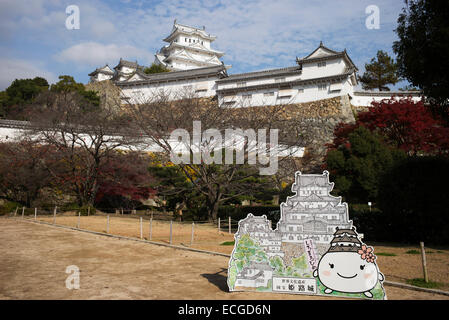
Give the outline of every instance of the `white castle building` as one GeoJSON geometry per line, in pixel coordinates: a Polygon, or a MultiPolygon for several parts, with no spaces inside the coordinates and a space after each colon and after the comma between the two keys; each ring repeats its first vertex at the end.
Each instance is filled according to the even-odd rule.
{"type": "Polygon", "coordinates": [[[296,193],[294,196],[288,197],[286,202],[281,204],[281,216],[277,226],[277,230],[282,236],[282,242],[301,242],[306,239],[313,239],[315,243],[329,243],[337,227],[341,229],[348,229],[352,228],[352,222],[349,218],[347,203],[341,203],[341,197],[335,197],[329,194],[333,190],[334,183],[329,183],[329,173],[325,170],[322,175],[296,173],[295,178],[295,182],[292,187],[292,191],[296,193]]]}
{"type": "Polygon", "coordinates": [[[144,74],[144,67],[135,62],[120,59],[119,64],[112,70],[107,64],[89,74],[91,82],[111,80],[122,90],[122,98],[124,102],[139,103],[150,101],[163,94],[173,99],[179,99],[186,95],[201,97],[217,97],[220,106],[237,107],[291,104],[307,102],[348,95],[353,105],[360,106],[369,106],[373,100],[378,101],[398,94],[410,96],[417,100],[421,99],[419,92],[356,92],[358,70],[346,51],[335,51],[321,44],[310,54],[302,58],[296,58],[296,63],[289,67],[237,74],[228,74],[226,65],[219,59],[225,54],[211,48],[211,44],[217,37],[206,32],[205,27],[197,28],[180,24],[175,21],[171,33],[164,40],[167,44],[156,53],[154,63],[167,67],[172,72],[144,74]]]}

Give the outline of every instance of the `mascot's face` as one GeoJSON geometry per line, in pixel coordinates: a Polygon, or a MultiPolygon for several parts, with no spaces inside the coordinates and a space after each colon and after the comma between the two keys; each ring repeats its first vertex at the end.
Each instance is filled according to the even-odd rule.
{"type": "Polygon", "coordinates": [[[335,291],[350,293],[361,293],[373,289],[377,284],[379,272],[377,266],[374,262],[368,262],[360,257],[362,256],[355,252],[328,252],[322,256],[318,266],[318,277],[323,285],[335,291]]]}

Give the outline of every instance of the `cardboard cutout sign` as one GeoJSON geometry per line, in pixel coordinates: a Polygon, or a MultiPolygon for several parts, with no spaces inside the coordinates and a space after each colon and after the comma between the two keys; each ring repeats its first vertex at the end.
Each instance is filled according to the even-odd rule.
{"type": "Polygon", "coordinates": [[[372,299],[387,299],[382,283],[384,279],[377,266],[373,248],[361,242],[363,235],[357,233],[348,215],[348,207],[346,203],[341,203],[341,198],[330,195],[334,184],[329,182],[329,173],[325,170],[322,175],[316,174],[303,174],[296,172],[292,190],[295,194],[280,205],[280,219],[274,231],[266,216],[255,216],[251,214],[239,222],[238,230],[235,236],[235,244],[229,264],[227,281],[230,291],[258,291],[315,295],[338,296],[372,299]]]}

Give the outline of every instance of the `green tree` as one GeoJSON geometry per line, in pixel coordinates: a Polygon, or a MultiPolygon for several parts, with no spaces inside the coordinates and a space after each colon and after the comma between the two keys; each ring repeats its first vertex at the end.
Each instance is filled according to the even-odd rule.
{"type": "Polygon", "coordinates": [[[358,79],[362,84],[364,90],[377,89],[380,91],[391,91],[386,85],[390,84],[394,85],[399,81],[397,73],[397,65],[391,57],[385,52],[380,49],[377,53],[376,58],[372,58],[369,64],[365,64],[365,73],[358,79]]]}
{"type": "Polygon", "coordinates": [[[343,142],[335,149],[329,150],[326,159],[326,166],[335,179],[335,192],[345,197],[346,201],[358,203],[363,203],[376,200],[379,192],[379,180],[387,170],[406,157],[405,153],[388,145],[381,136],[376,133],[369,131],[366,127],[360,126],[348,134],[347,140],[343,142]]]}
{"type": "Polygon", "coordinates": [[[449,71],[449,40],[449,1],[408,0],[403,10],[398,19],[398,25],[396,30],[399,40],[394,42],[393,46],[393,50],[397,56],[398,70],[400,76],[406,79],[414,86],[421,88],[426,96],[432,101],[439,105],[441,112],[447,116],[447,110],[449,103],[449,79],[448,75],[449,71]]]}
{"type": "Polygon", "coordinates": [[[396,241],[414,243],[421,241],[428,243],[443,245],[449,244],[449,208],[447,204],[447,182],[449,178],[449,159],[442,157],[435,157],[420,156],[416,157],[410,157],[391,169],[381,180],[379,193],[378,206],[388,218],[387,233],[387,241],[396,241]]]}
{"type": "Polygon", "coordinates": [[[4,117],[15,119],[22,119],[25,117],[23,114],[26,105],[32,103],[37,96],[41,93],[48,90],[49,85],[46,79],[40,77],[36,77],[33,79],[15,79],[5,91],[0,93],[0,111],[4,117]]]}
{"type": "Polygon", "coordinates": [[[80,83],[77,83],[73,77],[68,75],[62,75],[58,77],[61,80],[56,83],[51,85],[50,91],[65,94],[73,92],[76,92],[88,102],[95,106],[100,106],[100,98],[95,91],[86,90],[84,84],[80,83]]]}
{"type": "Polygon", "coordinates": [[[151,66],[144,69],[144,73],[149,74],[160,73],[165,72],[169,72],[171,71],[167,68],[165,66],[153,63],[151,66]]]}

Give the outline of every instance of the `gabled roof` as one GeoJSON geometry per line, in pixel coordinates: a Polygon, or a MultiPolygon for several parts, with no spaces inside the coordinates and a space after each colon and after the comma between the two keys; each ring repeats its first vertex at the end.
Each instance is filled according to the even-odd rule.
{"type": "Polygon", "coordinates": [[[296,62],[300,65],[304,63],[309,63],[323,61],[331,59],[339,58],[340,57],[344,59],[347,63],[349,67],[355,69],[356,72],[359,69],[355,65],[352,60],[347,53],[346,49],[340,52],[335,51],[324,46],[321,41],[319,47],[310,54],[302,59],[296,58],[296,62]]]}
{"type": "Polygon", "coordinates": [[[166,42],[171,42],[171,41],[175,36],[179,34],[194,35],[194,34],[200,36],[200,37],[208,40],[213,41],[217,38],[216,37],[211,35],[205,31],[205,27],[202,28],[202,29],[190,26],[177,23],[175,19],[175,21],[172,30],[172,31],[169,36],[162,40],[166,42]]]}
{"type": "Polygon", "coordinates": [[[324,55],[336,55],[340,53],[342,53],[333,50],[323,45],[322,41],[321,40],[319,47],[318,47],[311,53],[307,56],[302,59],[308,59],[324,55]],[[322,52],[322,54],[321,55],[318,53],[322,52]]]}
{"type": "Polygon", "coordinates": [[[254,72],[243,73],[230,75],[226,78],[216,81],[219,83],[225,83],[244,80],[263,78],[267,77],[270,78],[274,76],[280,76],[294,74],[301,75],[301,68],[298,66],[292,66],[294,67],[289,67],[276,69],[272,69],[254,72]]]}
{"type": "Polygon", "coordinates": [[[219,57],[221,57],[225,54],[223,52],[211,49],[209,49],[202,45],[198,43],[195,43],[188,45],[181,44],[179,43],[174,42],[170,44],[165,50],[169,49],[173,47],[177,47],[189,50],[193,50],[201,52],[210,53],[214,54],[219,57]]]}
{"type": "Polygon", "coordinates": [[[100,68],[95,69],[94,71],[87,75],[89,76],[93,76],[100,73],[111,75],[114,75],[114,71],[106,64],[106,65],[100,68]]]}
{"type": "Polygon", "coordinates": [[[120,60],[117,66],[113,68],[116,70],[121,67],[123,66],[131,68],[138,69],[138,68],[143,69],[143,66],[140,66],[136,60],[135,62],[124,60],[121,57],[120,60]]]}

